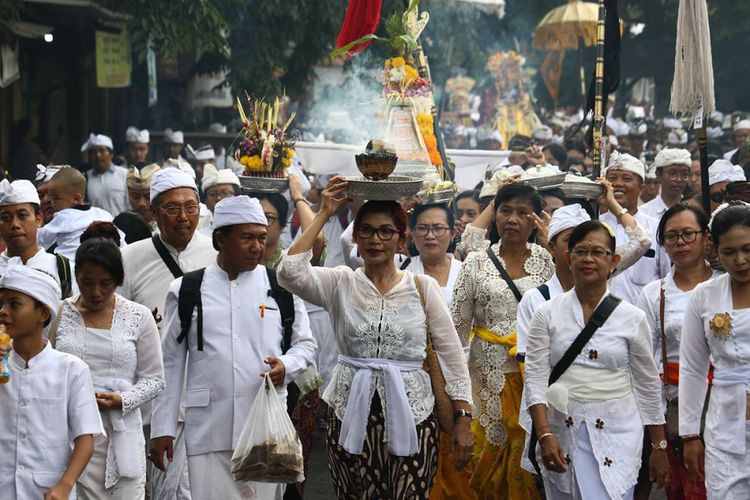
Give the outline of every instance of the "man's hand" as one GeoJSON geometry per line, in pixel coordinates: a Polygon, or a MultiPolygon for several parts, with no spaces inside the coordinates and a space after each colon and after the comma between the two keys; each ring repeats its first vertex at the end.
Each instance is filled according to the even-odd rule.
{"type": "Polygon", "coordinates": [[[150,444],[149,460],[153,462],[157,468],[163,471],[166,471],[166,465],[164,462],[164,455],[166,452],[166,458],[170,464],[173,460],[173,446],[174,438],[170,436],[162,436],[160,437],[152,438],[150,444]]]}
{"type": "Polygon", "coordinates": [[[285,380],[285,375],[286,373],[285,366],[282,360],[271,355],[262,361],[267,364],[272,368],[269,371],[261,373],[260,376],[263,377],[268,374],[275,387],[283,387],[285,380]]]}

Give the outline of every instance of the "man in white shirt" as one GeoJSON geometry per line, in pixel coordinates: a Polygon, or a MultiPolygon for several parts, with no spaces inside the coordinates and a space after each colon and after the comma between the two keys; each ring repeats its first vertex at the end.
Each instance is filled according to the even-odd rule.
{"type": "Polygon", "coordinates": [[[152,176],[162,168],[156,164],[151,164],[144,167],[140,170],[135,167],[131,167],[128,169],[126,182],[130,206],[134,212],[138,213],[144,219],[151,229],[152,234],[156,234],[158,229],[154,215],[151,209],[150,194],[150,189],[152,176]]]}
{"type": "Polygon", "coordinates": [[[196,183],[200,186],[204,172],[204,168],[206,164],[214,164],[215,160],[215,153],[213,147],[210,145],[205,145],[194,150],[189,144],[186,149],[188,153],[188,159],[195,172],[196,183]]]}
{"type": "Polygon", "coordinates": [[[140,130],[132,126],[126,130],[126,142],[125,157],[127,162],[127,166],[135,166],[139,168],[146,164],[149,152],[150,134],[147,129],[140,130]]]}
{"type": "Polygon", "coordinates": [[[271,279],[276,275],[260,264],[264,254],[267,221],[259,201],[243,195],[222,200],[215,207],[213,242],[218,251],[216,262],[208,266],[199,277],[192,273],[171,283],[167,301],[163,343],[167,388],[154,402],[150,459],[163,471],[173,466],[164,462],[164,455],[171,461],[183,386],[186,380],[185,415],[185,430],[192,500],[256,498],[263,499],[281,498],[285,485],[265,483],[250,483],[251,494],[243,489],[247,486],[233,481],[230,460],[258,390],[264,390],[263,377],[267,372],[282,399],[286,396],[285,386],[303,373],[312,362],[316,347],[302,299],[287,295],[287,306],[293,301],[293,325],[284,327],[284,303],[271,279]],[[187,279],[199,281],[196,287],[201,298],[189,313],[192,319],[189,328],[183,331],[178,303],[182,293],[196,293],[182,288],[187,279]]]}
{"type": "Polygon", "coordinates": [[[112,163],[113,146],[112,141],[108,136],[91,134],[90,138],[81,147],[81,152],[87,152],[91,163],[91,169],[86,172],[87,182],[87,199],[92,206],[105,210],[114,216],[128,209],[129,205],[126,184],[127,170],[112,163]]]}
{"type": "Polygon", "coordinates": [[[750,139],[750,120],[740,120],[734,127],[732,135],[732,138],[735,148],[723,155],[725,160],[730,160],[739,149],[747,144],[750,139]]]}
{"type": "Polygon", "coordinates": [[[665,148],[656,155],[653,165],[660,188],[660,192],[655,198],[641,206],[639,210],[658,221],[668,209],[682,200],[682,194],[690,179],[692,161],[690,152],[685,149],[665,148]]]}
{"type": "Polygon", "coordinates": [[[229,169],[217,170],[214,165],[209,163],[204,166],[204,172],[201,187],[204,195],[205,205],[210,213],[206,215],[205,219],[199,226],[199,232],[210,237],[213,232],[213,211],[215,206],[220,200],[238,195],[240,191],[240,184],[239,179],[235,173],[229,169]]]}
{"type": "Polygon", "coordinates": [[[36,190],[31,182],[24,180],[17,180],[10,184],[6,178],[0,181],[0,236],[6,245],[6,250],[0,254],[0,276],[4,275],[9,260],[14,257],[19,257],[24,264],[47,273],[55,279],[61,290],[61,298],[68,298],[73,292],[77,292],[77,285],[73,276],[72,265],[70,261],[63,256],[49,253],[37,243],[37,228],[41,225],[42,217],[40,209],[40,201],[36,190]]]}
{"type": "MultiPolygon", "coordinates": [[[[125,297],[146,306],[153,313],[158,325],[164,313],[164,306],[170,282],[184,273],[209,265],[215,260],[216,253],[210,239],[196,232],[200,211],[196,185],[190,174],[176,168],[164,168],[152,175],[150,190],[151,209],[160,233],[150,239],[142,240],[129,245],[123,250],[124,282],[117,292],[125,297]]],[[[175,461],[167,474],[160,474],[153,466],[149,467],[151,498],[190,499],[182,426],[179,426],[175,451],[175,461]]],[[[148,426],[151,414],[143,407],[144,425],[148,426]]]]}
{"type": "MultiPolygon", "coordinates": [[[[638,209],[638,200],[645,178],[645,168],[642,162],[629,154],[624,154],[614,151],[610,157],[608,166],[604,172],[605,178],[612,184],[615,198],[627,213],[634,216],[640,226],[651,235],[652,246],[635,264],[610,280],[611,292],[632,304],[636,303],[644,286],[653,280],[663,278],[668,272],[671,265],[665,251],[656,241],[657,220],[645,214],[638,209]]],[[[630,237],[619,220],[622,215],[609,212],[600,215],[600,220],[611,227],[618,243],[629,241],[630,237]]]]}
{"type": "Polygon", "coordinates": [[[184,144],[184,135],[182,131],[174,131],[170,128],[164,129],[164,141],[167,153],[166,158],[178,159],[185,160],[181,155],[184,144]]]}

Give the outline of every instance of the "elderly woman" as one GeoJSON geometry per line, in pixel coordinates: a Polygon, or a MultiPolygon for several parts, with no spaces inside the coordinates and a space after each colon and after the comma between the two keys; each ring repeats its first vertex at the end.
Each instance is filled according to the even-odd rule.
{"type": "Polygon", "coordinates": [[[680,343],[683,320],[688,302],[696,286],[712,278],[714,274],[706,260],[707,246],[709,242],[708,219],[702,210],[680,202],[666,211],[658,225],[657,236],[658,243],[664,246],[673,265],[672,269],[665,278],[653,282],[645,286],[637,306],[645,312],[652,335],[655,358],[662,364],[663,381],[667,406],[668,439],[670,446],[667,451],[670,467],[671,480],[666,489],[667,498],[672,499],[699,500],[707,497],[703,483],[688,474],[680,457],[682,444],[677,433],[677,405],[680,343]]]}
{"type": "Polygon", "coordinates": [[[472,426],[475,442],[471,486],[481,498],[504,498],[517,499],[539,498],[532,475],[519,468],[524,445],[525,435],[518,422],[523,383],[515,352],[516,322],[518,303],[523,292],[541,285],[551,277],[554,271],[554,264],[550,255],[542,246],[527,243],[533,230],[541,226],[542,199],[538,192],[528,185],[515,183],[501,188],[494,201],[496,226],[501,241],[484,252],[471,252],[465,260],[454,288],[452,311],[453,320],[462,343],[470,348],[468,363],[471,375],[476,418],[472,426]]]}
{"type": "Polygon", "coordinates": [[[679,384],[679,431],[683,441],[685,465],[692,474],[701,480],[705,478],[708,499],[750,499],[750,425],[748,408],[750,404],[750,371],[748,363],[750,356],[750,205],[735,202],[716,211],[710,224],[711,234],[721,263],[727,274],[699,284],[695,289],[687,305],[683,321],[680,347],[679,384]],[[707,374],[712,363],[714,367],[714,376],[705,423],[705,449],[700,435],[703,410],[708,388],[707,374]]]}
{"type": "Polygon", "coordinates": [[[574,276],[574,288],[542,305],[535,314],[529,332],[526,360],[526,402],[532,418],[539,446],[537,454],[548,499],[594,498],[599,499],[631,499],[639,471],[644,424],[648,429],[654,451],[651,456],[651,479],[663,486],[668,474],[668,468],[658,374],[651,351],[651,334],[644,313],[637,308],[610,295],[607,285],[608,278],[621,260],[615,252],[615,239],[609,227],[597,221],[588,221],[576,227],[569,239],[567,259],[574,276]]]}
{"type": "Polygon", "coordinates": [[[429,376],[422,368],[429,334],[446,379],[446,390],[456,412],[452,441],[456,466],[464,466],[471,454],[470,411],[471,398],[469,377],[460,343],[438,285],[434,279],[399,270],[394,263],[395,250],[405,242],[406,214],[396,202],[368,202],[360,209],[355,220],[355,238],[366,265],[354,271],[346,267],[324,268],[310,266],[311,250],[315,238],[326,222],[349,200],[337,197],[348,188],[348,183],[339,175],[330,180],[322,194],[321,207],[312,224],[289,249],[278,269],[279,283],[296,295],[327,310],[332,320],[340,354],[332,379],[322,397],[330,407],[327,441],[330,470],[338,498],[428,498],[438,457],[438,431],[434,408],[434,397],[429,376]]]}
{"type": "Polygon", "coordinates": [[[157,396],[165,387],[160,337],[152,314],[146,307],[123,298],[114,292],[122,282],[124,273],[117,229],[112,223],[100,222],[91,225],[81,237],[82,242],[76,253],[76,278],[81,295],[66,300],[62,303],[57,320],[50,328],[50,339],[56,349],[80,357],[89,367],[93,379],[97,402],[107,438],[96,445],[93,456],[85,472],[78,480],[78,499],[112,498],[126,500],[145,498],[146,466],[140,407],[157,396]]]}

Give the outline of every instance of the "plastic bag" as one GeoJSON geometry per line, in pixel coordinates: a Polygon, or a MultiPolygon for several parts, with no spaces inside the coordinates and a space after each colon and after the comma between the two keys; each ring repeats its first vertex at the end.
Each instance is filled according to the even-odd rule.
{"type": "Polygon", "coordinates": [[[304,481],[304,471],[302,446],[295,429],[268,375],[265,376],[265,385],[258,392],[239,437],[238,442],[231,459],[231,470],[235,481],[250,481],[272,483],[295,483],[304,481]]]}

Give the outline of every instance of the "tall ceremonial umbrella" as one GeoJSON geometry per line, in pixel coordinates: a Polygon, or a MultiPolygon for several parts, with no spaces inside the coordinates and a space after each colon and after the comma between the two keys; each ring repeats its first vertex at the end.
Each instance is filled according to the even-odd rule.
{"type": "Polygon", "coordinates": [[[678,14],[676,44],[675,67],[669,110],[676,115],[692,115],[699,143],[701,168],[701,182],[702,202],[705,212],[709,214],[710,208],[708,174],[707,134],[705,117],[715,109],[714,83],[709,21],[706,0],[680,0],[678,14]]]}
{"type": "Polygon", "coordinates": [[[565,50],[577,50],[579,54],[581,95],[585,99],[586,89],[583,59],[583,48],[594,46],[597,42],[597,26],[599,11],[599,6],[595,3],[576,0],[568,0],[567,4],[560,6],[547,13],[538,24],[533,32],[532,47],[536,50],[550,51],[542,66],[543,78],[555,102],[559,93],[559,82],[565,50]]]}

